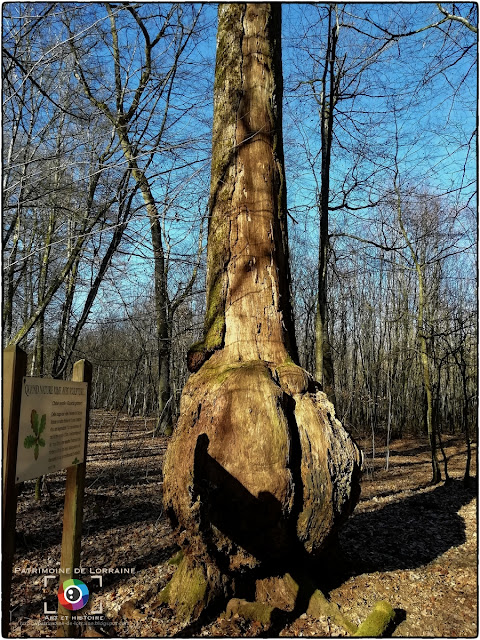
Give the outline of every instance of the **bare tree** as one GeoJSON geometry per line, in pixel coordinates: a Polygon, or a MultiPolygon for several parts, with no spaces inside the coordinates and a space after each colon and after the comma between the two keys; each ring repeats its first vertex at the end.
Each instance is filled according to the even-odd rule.
{"type": "Polygon", "coordinates": [[[177,5],[172,5],[162,18],[162,23],[154,34],[150,34],[148,22],[143,19],[135,6],[128,4],[119,9],[106,2],[105,7],[109,18],[114,82],[112,89],[112,102],[110,106],[96,91],[91,69],[85,67],[82,57],[82,53],[75,40],[73,30],[66,12],[64,21],[69,35],[68,43],[75,62],[76,76],[85,94],[91,102],[113,125],[129,168],[142,196],[150,223],[152,248],[153,248],[158,351],[158,429],[164,431],[171,427],[168,406],[171,394],[170,383],[170,344],[167,273],[159,212],[146,170],[152,159],[151,155],[145,158],[142,166],[139,162],[138,153],[145,128],[137,126],[139,118],[146,107],[146,89],[155,91],[155,106],[164,98],[164,115],[154,143],[153,150],[159,146],[166,126],[169,103],[169,96],[178,67],[178,62],[188,42],[196,23],[196,16],[189,27],[182,21],[182,9],[177,5]],[[117,22],[125,13],[133,18],[143,42],[143,56],[141,74],[131,73],[133,59],[129,61],[121,50],[117,22]],[[155,49],[172,28],[176,32],[172,42],[174,52],[169,68],[163,70],[162,78],[159,82],[154,79],[152,55],[155,49]]]}

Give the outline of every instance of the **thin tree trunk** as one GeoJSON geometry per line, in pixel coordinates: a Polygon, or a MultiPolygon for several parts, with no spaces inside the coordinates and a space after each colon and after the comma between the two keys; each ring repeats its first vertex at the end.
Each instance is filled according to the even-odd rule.
{"type": "MultiPolygon", "coordinates": [[[[65,299],[62,308],[62,314],[57,334],[57,340],[52,363],[52,374],[54,378],[59,378],[63,376],[69,361],[68,348],[68,342],[71,314],[76,286],[77,277],[80,259],[80,255],[78,255],[66,280],[65,293],[65,299]]],[[[68,243],[68,251],[70,254],[71,248],[71,240],[68,243]]],[[[72,343],[70,353],[75,347],[75,343],[72,343]]]]}
{"type": "Polygon", "coordinates": [[[7,284],[5,288],[4,299],[3,322],[4,332],[7,338],[10,338],[13,327],[13,301],[15,290],[15,264],[16,260],[20,235],[20,224],[21,220],[19,214],[16,219],[13,239],[13,245],[8,260],[8,264],[6,278],[7,284]]]}
{"type": "MultiPolygon", "coordinates": [[[[22,219],[23,205],[24,195],[27,183],[27,175],[29,164],[29,155],[31,152],[30,144],[31,145],[35,121],[32,110],[26,139],[24,145],[20,178],[20,186],[17,204],[13,218],[3,238],[3,247],[7,247],[6,246],[12,233],[13,237],[12,247],[7,260],[6,295],[4,290],[3,300],[4,306],[2,320],[4,334],[8,341],[11,337],[13,325],[13,301],[15,290],[15,264],[17,255],[22,219]]],[[[15,124],[9,154],[7,161],[7,167],[10,163],[11,153],[13,150],[13,143],[18,131],[18,124],[22,118],[20,116],[15,124]]],[[[4,172],[3,183],[4,189],[2,198],[6,198],[6,190],[8,177],[10,169],[4,172]]]]}
{"type": "Polygon", "coordinates": [[[429,362],[425,329],[424,315],[425,303],[424,280],[424,267],[419,261],[415,251],[409,239],[403,223],[400,192],[399,187],[395,181],[395,190],[397,198],[397,216],[401,232],[409,249],[416,269],[418,285],[417,339],[418,340],[423,377],[423,383],[426,401],[426,416],[427,434],[431,452],[432,468],[432,484],[438,484],[441,480],[441,473],[437,455],[436,430],[433,424],[433,404],[429,362]]]}
{"type": "MultiPolygon", "coordinates": [[[[46,234],[44,238],[44,251],[41,262],[40,272],[38,286],[38,306],[41,306],[47,287],[48,272],[50,263],[51,245],[53,238],[56,220],[56,210],[54,206],[51,212],[49,218],[46,234]]],[[[35,346],[35,355],[32,366],[32,375],[36,374],[42,376],[44,372],[44,344],[45,324],[44,311],[39,317],[36,325],[35,346]]],[[[55,184],[58,186],[58,169],[55,184]]]]}
{"type": "Polygon", "coordinates": [[[165,263],[165,258],[162,240],[160,217],[150,185],[143,171],[139,167],[125,128],[119,128],[118,133],[124,154],[128,162],[134,178],[140,190],[146,209],[150,224],[151,237],[154,261],[154,282],[158,361],[158,417],[156,431],[163,434],[171,428],[171,419],[168,404],[171,395],[170,384],[170,359],[171,343],[168,318],[169,304],[165,263]]]}
{"type": "Polygon", "coordinates": [[[423,270],[417,262],[417,270],[419,289],[418,316],[417,321],[417,327],[423,375],[423,381],[426,398],[426,407],[427,411],[426,415],[427,431],[431,451],[432,465],[432,483],[437,484],[441,479],[441,474],[437,456],[436,445],[436,430],[433,424],[433,402],[430,375],[430,371],[426,339],[424,327],[424,308],[425,302],[424,293],[423,270]]]}
{"type": "Polygon", "coordinates": [[[392,413],[392,393],[391,376],[389,371],[387,374],[388,378],[387,379],[388,390],[387,392],[388,406],[387,424],[386,447],[386,461],[385,468],[388,472],[389,468],[390,447],[391,435],[392,413]]]}
{"type": "Polygon", "coordinates": [[[470,435],[468,421],[468,408],[469,402],[467,388],[467,381],[465,368],[465,364],[462,370],[463,403],[462,410],[463,426],[467,450],[465,471],[463,479],[463,484],[467,489],[470,485],[471,450],[470,435]]]}
{"type": "Polygon", "coordinates": [[[460,355],[454,352],[454,358],[461,375],[462,383],[462,393],[463,397],[462,410],[462,424],[465,437],[466,449],[466,460],[465,471],[463,479],[463,483],[466,489],[470,486],[471,449],[470,432],[468,422],[468,412],[469,402],[467,382],[466,362],[464,356],[464,339],[462,336],[462,343],[460,349],[460,355]]]}
{"type": "Polygon", "coordinates": [[[327,310],[327,271],[329,248],[329,205],[331,152],[333,129],[333,114],[336,100],[335,77],[335,59],[338,34],[337,25],[332,26],[332,18],[334,7],[329,7],[328,41],[325,56],[325,63],[322,81],[322,93],[319,99],[320,103],[322,164],[321,165],[321,187],[318,202],[320,225],[319,246],[318,281],[318,297],[315,328],[316,344],[315,348],[316,378],[323,385],[323,389],[329,398],[331,402],[335,404],[335,388],[333,362],[328,329],[327,310]]]}

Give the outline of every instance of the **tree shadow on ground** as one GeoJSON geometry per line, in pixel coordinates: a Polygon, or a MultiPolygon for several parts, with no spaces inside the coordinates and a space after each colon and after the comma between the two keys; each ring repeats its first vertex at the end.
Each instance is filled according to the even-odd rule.
{"type": "MultiPolygon", "coordinates": [[[[121,497],[91,495],[87,493],[85,497],[84,516],[82,528],[82,535],[96,534],[129,524],[133,526],[138,522],[145,524],[157,522],[162,513],[162,507],[161,502],[141,500],[128,501],[121,497]]],[[[29,521],[24,522],[19,520],[16,535],[16,551],[21,552],[35,548],[47,548],[62,541],[62,528],[59,524],[63,518],[63,508],[64,500],[63,495],[31,506],[29,521]]]]}
{"type": "Polygon", "coordinates": [[[450,484],[438,486],[430,491],[399,500],[374,510],[353,514],[340,533],[340,542],[349,565],[347,572],[351,575],[366,573],[418,568],[433,561],[451,548],[461,545],[466,541],[464,520],[458,514],[459,509],[474,498],[475,492],[464,488],[462,481],[454,479],[450,484]]]}
{"type": "Polygon", "coordinates": [[[420,455],[429,453],[430,449],[428,445],[420,445],[420,446],[413,448],[394,450],[389,450],[389,458],[404,457],[415,458],[420,455]]]}
{"type": "MultiPolygon", "coordinates": [[[[403,488],[401,489],[394,489],[382,491],[375,493],[375,498],[391,497],[402,494],[404,494],[406,490],[403,488]]],[[[416,490],[427,489],[432,484],[429,482],[425,482],[425,483],[416,487],[416,490]]],[[[372,498],[372,494],[365,497],[361,497],[359,503],[368,503],[372,498]]]]}

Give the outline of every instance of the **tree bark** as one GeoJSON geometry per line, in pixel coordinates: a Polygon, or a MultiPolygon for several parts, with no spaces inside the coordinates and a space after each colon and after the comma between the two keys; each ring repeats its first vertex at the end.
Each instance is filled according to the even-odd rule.
{"type": "Polygon", "coordinates": [[[213,597],[234,591],[240,577],[265,572],[275,575],[287,572],[288,565],[318,557],[333,533],[353,509],[359,494],[360,451],[335,416],[334,408],[316,382],[298,365],[291,304],[282,131],[281,17],[279,4],[256,4],[221,4],[219,10],[215,87],[210,214],[208,239],[207,308],[203,340],[190,350],[187,362],[193,372],[183,391],[178,424],[168,448],[164,469],[164,501],[185,557],[162,598],[185,620],[196,618],[213,597]]]}
{"type": "MultiPolygon", "coordinates": [[[[47,286],[49,266],[50,262],[51,244],[56,222],[56,208],[55,205],[50,213],[44,243],[45,248],[41,259],[40,270],[38,285],[38,292],[37,301],[39,307],[41,305],[47,286]]],[[[34,351],[31,366],[31,375],[43,376],[45,367],[44,358],[45,315],[43,312],[37,321],[35,334],[34,351]]],[[[55,182],[58,186],[58,168],[55,182]]]]}
{"type": "Polygon", "coordinates": [[[325,62],[322,80],[322,92],[318,100],[320,109],[321,145],[322,158],[321,163],[321,188],[318,197],[319,229],[318,294],[315,328],[315,346],[316,378],[321,384],[330,401],[335,405],[335,386],[332,353],[328,327],[327,306],[327,269],[330,244],[329,235],[329,208],[331,153],[333,130],[333,115],[338,95],[337,84],[335,80],[335,69],[336,47],[338,36],[338,25],[331,26],[334,8],[331,4],[329,8],[328,41],[325,56],[325,62]]]}

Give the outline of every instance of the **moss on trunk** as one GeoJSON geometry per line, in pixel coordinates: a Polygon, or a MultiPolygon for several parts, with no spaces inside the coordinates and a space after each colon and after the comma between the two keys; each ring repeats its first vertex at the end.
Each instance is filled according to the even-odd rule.
{"type": "Polygon", "coordinates": [[[197,618],[203,609],[208,598],[208,581],[203,569],[199,566],[192,565],[187,558],[183,558],[180,562],[176,571],[172,579],[160,593],[156,600],[156,604],[167,604],[175,611],[179,619],[187,623],[197,618]]]}

